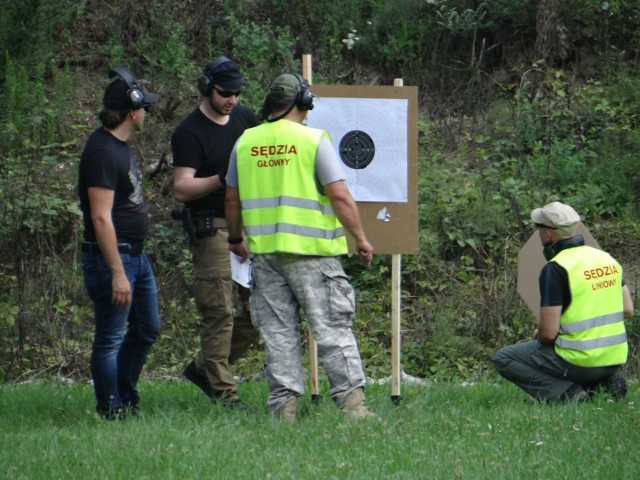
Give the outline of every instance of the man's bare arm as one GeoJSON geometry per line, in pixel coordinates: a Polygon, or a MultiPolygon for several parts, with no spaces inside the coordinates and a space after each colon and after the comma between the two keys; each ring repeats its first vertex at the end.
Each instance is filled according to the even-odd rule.
{"type": "Polygon", "coordinates": [[[89,187],[88,195],[91,212],[91,219],[95,232],[98,245],[103,256],[112,273],[112,303],[120,308],[127,308],[131,302],[131,288],[119,254],[115,229],[112,219],[112,210],[115,193],[112,189],[101,187],[89,187]]]}
{"type": "Polygon", "coordinates": [[[182,203],[195,200],[221,188],[223,185],[217,174],[209,177],[195,177],[196,170],[188,167],[175,167],[173,178],[173,193],[174,197],[177,201],[182,203]]]}
{"type": "Polygon", "coordinates": [[[540,308],[540,316],[538,328],[536,334],[536,338],[543,343],[553,343],[558,335],[560,326],[560,319],[562,310],[562,306],[549,306],[540,308]]]}
{"type": "MultiPolygon", "coordinates": [[[[238,239],[242,238],[242,227],[241,204],[238,188],[228,186],[225,195],[225,215],[227,222],[229,238],[232,239],[238,239]]],[[[230,251],[241,258],[241,262],[245,262],[249,257],[249,251],[245,241],[243,239],[241,242],[234,244],[229,244],[230,251]]]]}
{"type": "Polygon", "coordinates": [[[373,251],[373,247],[368,241],[363,230],[357,206],[344,182],[341,180],[324,185],[324,190],[331,202],[335,215],[349,234],[355,239],[357,251],[362,261],[368,266],[371,264],[373,251]]]}
{"type": "Polygon", "coordinates": [[[630,291],[627,285],[622,286],[623,300],[623,305],[624,317],[628,319],[629,318],[633,317],[634,313],[634,306],[630,291]]]}

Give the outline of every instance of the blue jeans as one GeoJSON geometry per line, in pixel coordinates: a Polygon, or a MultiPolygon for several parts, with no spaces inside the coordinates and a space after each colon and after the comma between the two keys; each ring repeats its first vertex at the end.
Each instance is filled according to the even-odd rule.
{"type": "Polygon", "coordinates": [[[134,408],[140,400],[136,385],[150,350],[160,332],[160,320],[158,306],[158,292],[154,273],[145,253],[138,255],[120,254],[126,274],[131,286],[132,298],[130,308],[117,308],[112,303],[112,274],[102,254],[83,253],[83,266],[85,286],[89,296],[94,303],[95,331],[90,367],[96,396],[98,413],[110,416],[122,408],[134,408]]]}

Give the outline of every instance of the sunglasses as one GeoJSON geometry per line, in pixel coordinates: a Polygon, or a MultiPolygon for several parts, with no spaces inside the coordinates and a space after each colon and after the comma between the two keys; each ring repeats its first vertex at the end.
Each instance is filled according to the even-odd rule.
{"type": "Polygon", "coordinates": [[[229,98],[233,96],[238,97],[242,94],[242,91],[227,91],[219,90],[218,88],[214,87],[213,88],[218,94],[219,95],[224,98],[229,98]]]}

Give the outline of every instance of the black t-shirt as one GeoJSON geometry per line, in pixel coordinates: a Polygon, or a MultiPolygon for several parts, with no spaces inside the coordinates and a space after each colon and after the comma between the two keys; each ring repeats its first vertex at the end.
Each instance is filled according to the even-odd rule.
{"type": "Polygon", "coordinates": [[[548,262],[542,269],[539,279],[539,285],[541,297],[541,307],[552,306],[562,306],[562,312],[564,312],[571,302],[571,295],[569,285],[568,274],[566,270],[556,262],[548,262]]]}
{"type": "Polygon", "coordinates": [[[92,221],[88,195],[88,187],[104,187],[114,191],[114,201],[112,209],[112,218],[118,242],[123,243],[138,243],[144,240],[148,227],[148,216],[143,193],[141,175],[136,159],[127,143],[119,140],[101,126],[91,134],[82,153],[79,168],[79,178],[78,189],[84,224],[84,237],[86,241],[97,241],[92,221]]]}
{"type": "MultiPolygon", "coordinates": [[[[183,120],[173,133],[171,140],[174,166],[192,168],[196,170],[195,177],[199,178],[212,176],[217,174],[224,178],[233,146],[237,140],[247,128],[257,126],[260,122],[256,116],[248,107],[236,106],[232,111],[228,122],[224,125],[220,125],[210,120],[197,108],[183,120]]],[[[224,204],[225,188],[221,188],[201,198],[185,203],[196,212],[204,210],[213,211],[214,216],[224,218],[224,204]]]]}

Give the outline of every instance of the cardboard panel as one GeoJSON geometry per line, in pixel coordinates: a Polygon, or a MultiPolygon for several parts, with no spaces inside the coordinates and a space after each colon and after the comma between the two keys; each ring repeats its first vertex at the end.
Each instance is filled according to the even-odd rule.
{"type": "MultiPolygon", "coordinates": [[[[407,202],[398,202],[376,201],[374,197],[369,201],[357,201],[364,229],[369,240],[373,246],[376,254],[414,254],[418,251],[417,181],[418,177],[417,126],[418,105],[417,98],[417,87],[373,86],[352,86],[314,85],[310,88],[314,94],[321,98],[372,99],[407,99],[407,138],[398,138],[396,142],[406,142],[406,159],[395,159],[395,161],[406,161],[407,189],[407,202]]],[[[366,132],[380,127],[374,123],[377,119],[373,115],[368,118],[360,118],[358,129],[366,132]]],[[[309,115],[308,122],[309,127],[328,129],[322,125],[313,123],[313,115],[309,115]]],[[[356,250],[349,236],[349,248],[352,253],[356,250]]],[[[334,147],[338,150],[340,139],[333,138],[334,147]]]]}
{"type": "MultiPolygon", "coordinates": [[[[543,254],[543,248],[537,229],[531,236],[519,252],[518,257],[517,282],[517,291],[529,309],[534,315],[536,320],[539,320],[540,304],[540,296],[538,280],[542,268],[547,262],[543,254]]],[[[581,221],[576,232],[584,237],[585,244],[600,249],[600,246],[581,221]]]]}

